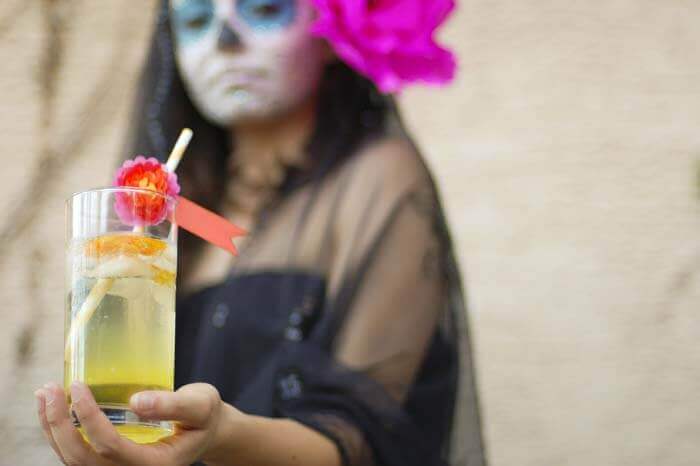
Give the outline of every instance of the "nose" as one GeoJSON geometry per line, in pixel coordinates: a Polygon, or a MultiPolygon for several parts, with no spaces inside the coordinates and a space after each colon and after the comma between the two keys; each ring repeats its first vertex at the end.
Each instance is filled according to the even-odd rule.
{"type": "Polygon", "coordinates": [[[232,30],[228,23],[224,23],[223,27],[219,35],[218,39],[217,44],[220,49],[234,49],[239,48],[243,45],[240,36],[236,32],[232,30]]]}

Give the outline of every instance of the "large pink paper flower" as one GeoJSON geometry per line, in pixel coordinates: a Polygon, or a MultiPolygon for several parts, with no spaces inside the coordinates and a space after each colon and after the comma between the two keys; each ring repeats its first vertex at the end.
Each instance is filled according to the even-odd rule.
{"type": "Polygon", "coordinates": [[[146,158],[138,155],[134,160],[127,160],[117,172],[113,184],[118,187],[128,187],[139,188],[154,191],[154,195],[137,192],[120,192],[116,193],[115,209],[121,220],[127,225],[138,226],[156,225],[162,222],[170,211],[174,210],[175,198],[180,190],[176,174],[170,172],[155,158],[146,158]]]}
{"type": "Polygon", "coordinates": [[[435,42],[434,33],[454,8],[454,0],[312,0],[318,11],[318,19],[312,27],[312,34],[326,39],[340,58],[353,68],[373,81],[383,93],[397,92],[407,84],[420,81],[432,84],[445,84],[453,79],[456,66],[453,54],[435,42]]]}

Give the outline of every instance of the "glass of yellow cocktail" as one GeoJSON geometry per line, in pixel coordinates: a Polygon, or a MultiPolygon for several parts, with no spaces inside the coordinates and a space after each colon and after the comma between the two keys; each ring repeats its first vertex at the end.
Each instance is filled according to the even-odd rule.
{"type": "Polygon", "coordinates": [[[175,199],[151,190],[135,188],[108,188],[87,191],[73,195],[67,202],[67,290],[65,320],[64,383],[67,394],[72,381],[81,381],[89,386],[99,406],[122,435],[138,443],[149,443],[174,433],[170,422],[144,420],[129,410],[129,398],[135,393],[145,390],[173,390],[174,374],[175,312],[175,286],[177,255],[177,228],[172,217],[175,199]]]}

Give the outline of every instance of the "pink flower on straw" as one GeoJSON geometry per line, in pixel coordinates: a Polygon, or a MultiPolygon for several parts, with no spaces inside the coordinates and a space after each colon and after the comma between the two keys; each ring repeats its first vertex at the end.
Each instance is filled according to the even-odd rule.
{"type": "Polygon", "coordinates": [[[433,36],[438,27],[444,22],[454,8],[454,0],[312,0],[318,11],[319,16],[312,28],[312,34],[326,39],[340,58],[353,68],[373,81],[382,92],[389,93],[401,90],[406,84],[420,81],[432,84],[445,84],[453,79],[456,66],[453,54],[436,43],[433,36]]]}
{"type": "Polygon", "coordinates": [[[114,186],[140,188],[153,191],[160,194],[153,194],[122,192],[116,193],[116,200],[115,209],[120,218],[125,224],[134,226],[157,225],[175,208],[175,197],[180,193],[180,187],[177,180],[177,175],[168,171],[164,165],[154,158],[146,158],[138,155],[134,160],[127,160],[117,172],[114,182],[114,186]]]}

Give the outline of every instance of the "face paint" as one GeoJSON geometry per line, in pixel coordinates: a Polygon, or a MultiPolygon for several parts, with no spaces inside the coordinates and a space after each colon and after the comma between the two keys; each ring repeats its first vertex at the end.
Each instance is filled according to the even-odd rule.
{"type": "Polygon", "coordinates": [[[172,27],[176,43],[176,61],[189,95],[202,114],[214,123],[225,127],[248,121],[262,120],[280,115],[296,107],[316,91],[324,63],[321,41],[311,36],[308,31],[314,19],[315,11],[310,0],[171,0],[172,27]],[[237,40],[229,40],[234,34],[237,40]]]}
{"type": "Polygon", "coordinates": [[[172,8],[173,27],[180,43],[184,45],[196,40],[206,34],[208,28],[212,26],[215,14],[213,0],[189,0],[177,2],[177,7],[172,8]]]}
{"type": "Polygon", "coordinates": [[[275,29],[287,26],[294,21],[296,10],[296,4],[295,0],[238,0],[236,3],[238,16],[252,28],[264,30],[275,29]]]}

